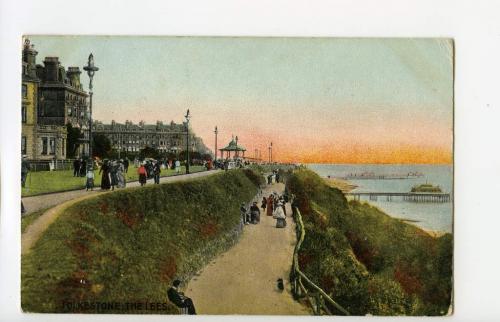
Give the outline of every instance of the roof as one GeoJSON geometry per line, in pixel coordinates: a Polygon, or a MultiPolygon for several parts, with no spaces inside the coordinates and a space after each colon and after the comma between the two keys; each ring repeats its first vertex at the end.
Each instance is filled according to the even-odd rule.
{"type": "Polygon", "coordinates": [[[219,149],[221,151],[246,151],[246,148],[242,146],[237,144],[237,141],[234,140],[234,137],[228,144],[226,147],[219,149]]]}

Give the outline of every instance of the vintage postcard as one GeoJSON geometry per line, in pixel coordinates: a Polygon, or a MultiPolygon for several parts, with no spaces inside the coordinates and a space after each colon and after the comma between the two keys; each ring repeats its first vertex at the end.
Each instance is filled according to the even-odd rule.
{"type": "Polygon", "coordinates": [[[21,203],[21,305],[24,312],[47,313],[261,315],[444,316],[453,313],[453,178],[454,44],[450,38],[315,38],[116,36],[59,36],[25,35],[19,49],[22,66],[21,203]]]}

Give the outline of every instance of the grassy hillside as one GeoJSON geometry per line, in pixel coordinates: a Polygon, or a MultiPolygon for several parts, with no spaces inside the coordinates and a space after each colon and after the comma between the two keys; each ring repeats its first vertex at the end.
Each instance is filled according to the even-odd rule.
{"type": "Polygon", "coordinates": [[[316,174],[308,170],[297,170],[287,179],[287,189],[296,196],[296,204],[300,209],[306,229],[306,237],[300,252],[299,261],[302,270],[352,314],[359,315],[371,314],[376,315],[442,315],[447,313],[450,305],[452,288],[452,236],[448,234],[438,238],[432,237],[424,231],[414,226],[393,218],[368,204],[355,201],[348,202],[344,196],[338,189],[330,187],[316,174]]]}
{"type": "Polygon", "coordinates": [[[23,311],[32,312],[177,313],[177,309],[166,300],[166,291],[173,278],[188,279],[213,257],[233,244],[238,239],[239,203],[251,201],[262,179],[251,170],[236,170],[185,182],[149,186],[118,191],[83,201],[71,207],[52,224],[30,252],[22,258],[22,272],[21,299],[23,311]]]}

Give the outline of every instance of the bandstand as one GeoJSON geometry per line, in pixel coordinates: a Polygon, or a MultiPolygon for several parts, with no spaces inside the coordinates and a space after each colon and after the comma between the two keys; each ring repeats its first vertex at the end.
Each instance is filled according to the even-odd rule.
{"type": "Polygon", "coordinates": [[[224,151],[225,153],[225,158],[228,159],[232,158],[235,159],[245,158],[245,154],[246,148],[240,145],[238,145],[238,137],[233,136],[231,141],[230,141],[226,147],[219,149],[220,153],[221,159],[224,159],[224,151]]]}

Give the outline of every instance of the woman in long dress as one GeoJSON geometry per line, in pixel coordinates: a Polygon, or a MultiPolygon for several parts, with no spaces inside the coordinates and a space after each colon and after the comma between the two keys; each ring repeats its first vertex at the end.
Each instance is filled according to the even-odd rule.
{"type": "Polygon", "coordinates": [[[111,187],[109,172],[110,172],[110,168],[108,160],[105,160],[99,171],[99,175],[100,174],[102,173],[101,182],[101,189],[104,190],[109,190],[111,187]]]}
{"type": "Polygon", "coordinates": [[[286,217],[283,211],[283,204],[280,202],[279,202],[274,212],[273,217],[274,218],[277,220],[276,224],[276,228],[282,228],[286,227],[286,217]]]}
{"type": "Polygon", "coordinates": [[[124,173],[124,171],[125,171],[123,162],[120,161],[118,164],[117,169],[118,188],[125,188],[126,184],[124,173]]]}
{"type": "Polygon", "coordinates": [[[139,179],[139,183],[140,181],[141,186],[144,186],[145,185],[147,181],[146,170],[144,163],[143,164],[142,163],[138,169],[139,179]]]}
{"type": "Polygon", "coordinates": [[[111,162],[110,171],[111,185],[113,191],[115,187],[116,186],[118,185],[117,169],[118,167],[116,161],[111,162]]]}
{"type": "Polygon", "coordinates": [[[274,204],[273,195],[270,195],[267,199],[267,203],[266,212],[267,216],[272,216],[273,212],[273,206],[274,204]]]}

